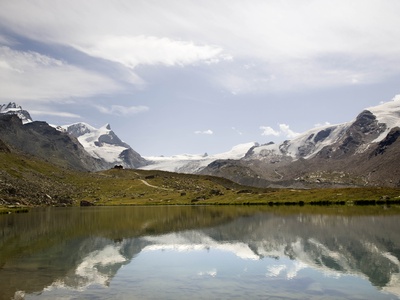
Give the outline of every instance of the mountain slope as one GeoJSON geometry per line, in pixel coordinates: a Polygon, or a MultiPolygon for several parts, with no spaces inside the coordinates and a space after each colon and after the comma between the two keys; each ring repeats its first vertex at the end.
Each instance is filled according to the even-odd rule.
{"type": "Polygon", "coordinates": [[[341,124],[321,127],[312,129],[291,140],[285,141],[279,145],[271,143],[251,148],[243,159],[232,161],[215,161],[200,173],[225,177],[240,183],[264,187],[271,186],[301,187],[362,185],[377,185],[400,186],[400,174],[399,170],[400,148],[400,97],[396,97],[391,101],[365,110],[359,114],[355,120],[341,124]]]}
{"type": "MultiPolygon", "coordinates": [[[[56,128],[62,134],[66,148],[73,148],[79,152],[83,149],[88,155],[80,153],[78,155],[82,162],[74,161],[73,157],[78,154],[75,154],[68,158],[69,162],[65,164],[76,169],[84,169],[92,171],[102,169],[107,169],[119,165],[128,168],[135,168],[146,165],[148,162],[136,152],[127,144],[120,140],[116,134],[111,129],[109,123],[99,129],[97,129],[85,123],[76,123],[70,125],[60,126],[56,125],[51,127],[56,128]],[[64,136],[69,134],[72,144],[68,145],[68,139],[64,136]],[[75,147],[76,142],[81,146],[75,147]]],[[[13,102],[6,104],[0,106],[0,116],[7,116],[16,115],[23,123],[25,129],[34,130],[36,135],[43,134],[43,137],[36,137],[32,139],[28,136],[25,142],[18,137],[14,142],[11,135],[3,139],[16,148],[33,155],[44,158],[50,158],[54,162],[57,156],[60,164],[62,159],[68,157],[63,154],[53,153],[50,150],[62,152],[64,149],[56,147],[50,147],[47,151],[43,151],[44,146],[43,141],[47,139],[50,140],[54,139],[57,134],[52,129],[48,128],[47,123],[43,122],[33,122],[31,117],[28,111],[22,109],[22,107],[13,102]]],[[[3,123],[4,133],[7,125],[3,123]]],[[[14,124],[10,124],[11,128],[14,124]]]]}
{"type": "Polygon", "coordinates": [[[44,122],[35,121],[29,123],[23,124],[21,119],[15,114],[0,114],[0,140],[15,151],[18,151],[38,157],[59,166],[70,168],[77,170],[98,170],[103,168],[101,161],[92,157],[88,154],[77,140],[66,133],[60,132],[44,122]]]}
{"type": "Polygon", "coordinates": [[[108,124],[98,129],[91,126],[85,123],[76,123],[69,125],[61,126],[67,133],[78,139],[78,140],[83,146],[86,151],[93,157],[103,161],[103,164],[109,168],[115,165],[121,165],[127,168],[135,168],[146,165],[147,161],[136,152],[127,144],[120,140],[118,136],[112,131],[110,125],[108,124]]]}

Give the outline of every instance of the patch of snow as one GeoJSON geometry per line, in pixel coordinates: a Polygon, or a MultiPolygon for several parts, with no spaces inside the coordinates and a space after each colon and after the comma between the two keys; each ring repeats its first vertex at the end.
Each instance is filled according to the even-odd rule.
{"type": "Polygon", "coordinates": [[[366,108],[375,115],[379,123],[386,123],[386,130],[379,135],[372,143],[377,143],[383,140],[387,135],[392,128],[396,127],[400,127],[400,95],[397,95],[390,101],[374,107],[366,108]]]}
{"type": "Polygon", "coordinates": [[[296,138],[284,142],[280,144],[268,144],[255,147],[253,150],[252,158],[256,158],[260,159],[267,158],[273,160],[274,158],[278,159],[279,157],[286,156],[290,157],[295,160],[301,157],[307,159],[314,156],[326,146],[330,145],[339,140],[345,131],[351,124],[352,122],[336,125],[326,125],[312,129],[300,134],[296,138]],[[329,131],[329,135],[322,139],[315,142],[315,137],[322,131],[329,131]],[[300,149],[308,145],[312,148],[304,155],[300,154],[300,149]]]}
{"type": "Polygon", "coordinates": [[[98,129],[86,123],[81,122],[68,125],[59,126],[64,130],[73,136],[77,138],[80,143],[91,156],[105,161],[112,164],[122,164],[123,162],[119,155],[125,150],[128,149],[129,146],[122,142],[113,132],[109,124],[106,124],[98,129]]]}
{"type": "Polygon", "coordinates": [[[160,170],[172,172],[189,173],[195,173],[200,171],[215,160],[234,159],[236,160],[244,157],[250,148],[259,145],[256,143],[252,142],[237,145],[230,150],[226,152],[218,154],[212,155],[184,154],[167,157],[159,156],[147,157],[143,157],[147,160],[151,162],[149,165],[139,168],[146,170],[160,170]]]}

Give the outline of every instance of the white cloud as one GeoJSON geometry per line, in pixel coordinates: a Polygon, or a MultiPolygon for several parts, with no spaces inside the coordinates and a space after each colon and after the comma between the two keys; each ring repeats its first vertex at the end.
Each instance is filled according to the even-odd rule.
{"type": "Polygon", "coordinates": [[[293,138],[295,137],[300,134],[293,131],[289,128],[289,125],[285,124],[279,124],[279,128],[281,133],[286,137],[289,138],[293,138]]]}
{"type": "Polygon", "coordinates": [[[69,118],[81,118],[81,116],[77,114],[65,112],[53,111],[47,111],[29,110],[30,114],[35,115],[39,115],[43,116],[44,115],[51,116],[55,116],[69,118]]]}
{"type": "Polygon", "coordinates": [[[197,134],[208,135],[212,135],[213,133],[213,131],[209,129],[208,130],[200,131],[196,131],[193,133],[197,134]]]}
{"type": "Polygon", "coordinates": [[[96,106],[96,107],[101,113],[113,115],[122,116],[128,116],[148,111],[150,107],[144,106],[132,106],[128,107],[117,105],[111,105],[111,107],[109,108],[102,106],[96,106]]]}
{"type": "Polygon", "coordinates": [[[260,128],[263,132],[262,131],[261,135],[266,136],[274,136],[279,137],[277,136],[282,136],[286,138],[293,138],[300,134],[298,133],[297,133],[290,129],[289,125],[282,123],[280,124],[278,124],[279,130],[276,130],[269,126],[260,126],[260,128]]]}
{"type": "Polygon", "coordinates": [[[19,35],[42,42],[73,47],[87,54],[121,64],[131,69],[139,65],[150,65],[183,66],[201,63],[217,62],[232,57],[231,64],[237,66],[237,61],[245,62],[245,68],[220,69],[214,75],[217,82],[233,93],[245,93],[268,90],[282,90],[304,88],[315,88],[376,82],[398,73],[400,45],[400,20],[398,16],[400,2],[396,0],[366,0],[274,1],[253,0],[250,5],[239,0],[203,1],[188,0],[183,2],[179,0],[157,1],[120,1],[116,3],[104,0],[72,1],[65,3],[60,0],[38,2],[26,0],[14,1],[3,1],[0,13],[0,26],[19,35]]]}
{"type": "Polygon", "coordinates": [[[152,36],[147,36],[142,35],[138,36],[108,36],[99,38],[90,44],[86,45],[75,45],[76,48],[92,56],[98,57],[123,64],[129,68],[134,68],[139,65],[155,65],[159,64],[169,66],[181,66],[194,64],[198,62],[207,62],[212,63],[224,58],[221,54],[223,49],[215,46],[205,45],[196,45],[190,41],[184,41],[174,40],[167,38],[160,38],[152,36]]]}
{"type": "Polygon", "coordinates": [[[0,49],[0,80],[2,84],[2,88],[0,96],[0,100],[7,101],[11,99],[20,100],[45,100],[75,97],[88,97],[100,93],[109,93],[118,91],[120,88],[114,81],[103,76],[68,64],[63,61],[31,51],[18,51],[3,45],[0,49]]]}
{"type": "Polygon", "coordinates": [[[272,127],[268,126],[260,126],[260,129],[263,131],[261,135],[266,136],[279,136],[281,133],[280,132],[273,129],[272,127]]]}

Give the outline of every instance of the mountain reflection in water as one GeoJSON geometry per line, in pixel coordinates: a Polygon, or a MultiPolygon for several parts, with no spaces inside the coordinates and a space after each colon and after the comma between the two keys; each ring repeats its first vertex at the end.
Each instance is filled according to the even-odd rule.
{"type": "Polygon", "coordinates": [[[282,214],[272,211],[259,211],[267,208],[243,207],[102,207],[96,208],[71,208],[35,210],[27,214],[0,216],[2,232],[0,240],[0,299],[51,299],[60,298],[67,299],[86,298],[90,299],[137,298],[142,299],[217,298],[221,299],[282,297],[288,299],[319,299],[323,295],[326,299],[357,298],[391,299],[400,297],[400,235],[398,231],[400,219],[398,214],[351,216],[300,213],[282,214]]]}

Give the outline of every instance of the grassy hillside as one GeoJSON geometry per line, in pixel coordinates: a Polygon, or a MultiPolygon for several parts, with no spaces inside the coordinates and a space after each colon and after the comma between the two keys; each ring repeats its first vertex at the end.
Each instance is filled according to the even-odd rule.
{"type": "Polygon", "coordinates": [[[364,200],[375,200],[380,204],[400,202],[400,189],[372,187],[364,188],[329,189],[296,190],[290,189],[264,189],[240,186],[228,180],[216,177],[182,174],[158,171],[130,170],[121,170],[115,169],[93,173],[85,172],[79,172],[56,166],[30,156],[20,155],[13,153],[0,152],[0,208],[19,207],[25,206],[50,205],[64,206],[79,205],[82,200],[98,205],[142,205],[177,204],[181,205],[218,204],[263,204],[272,205],[317,204],[321,205],[334,204],[370,204],[364,200]]]}

